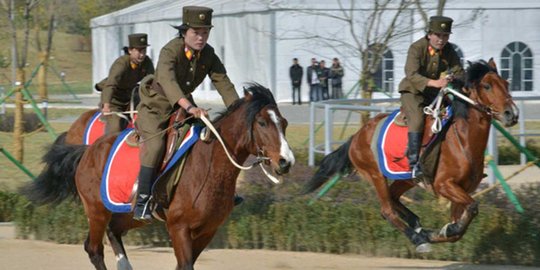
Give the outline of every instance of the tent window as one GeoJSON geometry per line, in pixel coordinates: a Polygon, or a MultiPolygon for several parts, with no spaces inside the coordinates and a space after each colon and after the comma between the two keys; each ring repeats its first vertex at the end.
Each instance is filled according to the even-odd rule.
{"type": "MultiPolygon", "coordinates": [[[[375,71],[372,75],[373,75],[373,79],[376,86],[376,91],[385,93],[389,94],[393,91],[394,85],[394,61],[392,52],[390,50],[386,49],[382,56],[382,58],[379,63],[375,71]]],[[[371,62],[373,55],[371,49],[369,56],[371,62]]],[[[372,48],[377,48],[374,46],[381,46],[380,43],[379,45],[375,45],[369,46],[372,48]]]]}
{"type": "Polygon", "coordinates": [[[501,53],[501,67],[500,69],[502,77],[510,82],[510,89],[513,91],[533,91],[533,56],[529,47],[525,44],[521,42],[512,42],[505,47],[501,53]]]}

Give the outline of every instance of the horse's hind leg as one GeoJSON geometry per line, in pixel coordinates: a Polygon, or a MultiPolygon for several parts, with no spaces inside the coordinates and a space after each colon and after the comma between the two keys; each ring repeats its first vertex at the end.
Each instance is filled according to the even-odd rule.
{"type": "Polygon", "coordinates": [[[116,256],[117,264],[117,269],[120,270],[132,270],[132,267],[128,260],[127,255],[125,251],[121,237],[122,237],[122,233],[113,233],[109,227],[107,230],[107,236],[111,244],[111,246],[116,256]]]}
{"type": "Polygon", "coordinates": [[[399,180],[392,183],[389,188],[392,200],[394,204],[395,208],[399,215],[401,219],[407,223],[409,227],[413,228],[417,231],[422,229],[420,222],[420,218],[413,212],[400,202],[400,198],[404,193],[414,187],[416,185],[411,181],[399,180]]]}
{"type": "Polygon", "coordinates": [[[84,248],[88,255],[92,263],[96,269],[101,270],[107,269],[104,260],[104,253],[103,238],[105,231],[105,229],[111,217],[110,213],[106,211],[98,211],[100,212],[95,212],[91,215],[87,211],[87,216],[93,218],[89,218],[89,232],[86,240],[84,244],[84,248]]]}
{"type": "Polygon", "coordinates": [[[139,227],[144,225],[146,223],[134,222],[131,215],[115,213],[109,223],[107,230],[107,236],[110,241],[113,250],[116,256],[117,264],[117,269],[126,270],[131,270],[132,268],[123,244],[122,237],[127,231],[133,228],[139,227]]]}

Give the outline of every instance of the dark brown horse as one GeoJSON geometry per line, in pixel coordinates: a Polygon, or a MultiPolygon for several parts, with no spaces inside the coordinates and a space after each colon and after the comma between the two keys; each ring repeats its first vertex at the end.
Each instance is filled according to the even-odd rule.
{"type": "MultiPolygon", "coordinates": [[[[167,212],[166,223],[172,242],[179,269],[192,269],[197,258],[213,237],[219,226],[223,224],[233,209],[232,198],[235,192],[236,180],[240,170],[232,164],[226,155],[222,146],[214,136],[207,142],[199,141],[195,144],[186,160],[184,169],[167,212]]],[[[84,247],[96,269],[105,269],[102,238],[106,234],[117,257],[119,269],[131,269],[120,237],[131,229],[145,224],[132,220],[132,214],[113,214],[106,209],[100,198],[100,182],[109,150],[117,135],[110,134],[102,137],[90,146],[54,145],[45,158],[47,166],[36,182],[26,188],[26,192],[31,200],[39,204],[61,201],[70,194],[79,194],[89,221],[89,232],[84,247]]],[[[294,163],[294,157],[285,138],[285,130],[288,124],[281,114],[270,91],[259,85],[253,85],[245,90],[245,97],[235,102],[213,122],[219,132],[228,150],[236,161],[241,165],[251,155],[257,156],[273,167],[276,174],[286,174],[294,163]]]]}
{"type": "MultiPolygon", "coordinates": [[[[508,127],[517,123],[519,113],[508,90],[508,83],[498,75],[495,62],[491,58],[489,63],[482,61],[471,63],[466,72],[466,80],[461,92],[478,105],[471,105],[456,96],[452,104],[455,114],[442,142],[437,170],[433,180],[433,188],[435,193],[451,201],[451,222],[437,232],[432,232],[421,227],[420,220],[417,216],[400,202],[400,196],[416,185],[411,179],[394,181],[389,185],[380,170],[374,153],[371,149],[372,139],[378,122],[385,118],[386,114],[377,115],[365,125],[346,143],[323,159],[319,169],[305,187],[305,192],[312,192],[336,173],[346,173],[354,170],[374,186],[380,203],[382,216],[401,232],[405,234],[416,247],[418,252],[430,252],[430,243],[451,242],[459,240],[465,233],[470,223],[478,212],[478,204],[469,194],[475,191],[483,177],[484,158],[492,117],[498,120],[508,127]]],[[[429,120],[426,125],[425,134],[429,132],[429,120]]]]}

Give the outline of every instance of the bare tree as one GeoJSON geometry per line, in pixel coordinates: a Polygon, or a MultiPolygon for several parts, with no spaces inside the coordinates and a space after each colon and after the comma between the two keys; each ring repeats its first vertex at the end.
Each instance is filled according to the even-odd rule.
{"type": "MultiPolygon", "coordinates": [[[[305,50],[317,55],[319,54],[314,48],[326,47],[341,55],[348,55],[359,58],[360,67],[348,62],[347,67],[359,74],[360,90],[361,97],[365,99],[371,99],[374,91],[378,90],[374,78],[389,47],[402,38],[424,29],[429,19],[427,14],[429,10],[436,9],[438,15],[442,15],[447,0],[432,1],[410,0],[386,0],[358,1],[334,0],[338,8],[330,9],[316,9],[312,7],[300,6],[294,6],[283,1],[274,0],[265,2],[272,8],[313,16],[327,18],[336,22],[336,28],[333,33],[326,29],[324,34],[319,34],[316,29],[290,29],[282,35],[274,38],[282,40],[302,40],[306,42],[305,50]],[[414,16],[418,12],[423,23],[416,21],[414,16]],[[347,38],[343,38],[343,32],[347,33],[347,38]],[[415,28],[414,25],[422,25],[415,28]]],[[[474,11],[472,17],[461,24],[466,24],[475,20],[480,13],[474,11]]],[[[361,117],[364,124],[370,116],[366,111],[361,117]]],[[[400,45],[405,51],[407,46],[400,45]]]]}
{"type": "Polygon", "coordinates": [[[36,14],[35,19],[35,35],[36,45],[38,52],[38,56],[41,64],[39,68],[37,76],[38,78],[38,92],[41,100],[46,102],[48,98],[47,79],[48,62],[52,46],[53,36],[55,28],[55,18],[56,0],[50,0],[45,8],[46,10],[42,16],[36,14]],[[42,31],[46,26],[46,40],[43,46],[40,35],[42,31]],[[41,16],[46,17],[46,21],[42,22],[41,20],[41,16]]]}
{"type": "Polygon", "coordinates": [[[27,60],[31,17],[30,16],[31,11],[39,2],[39,0],[25,0],[22,9],[22,14],[17,14],[16,4],[17,4],[15,0],[0,0],[1,7],[8,19],[8,23],[11,34],[12,42],[12,65],[15,71],[14,87],[16,87],[15,98],[14,129],[13,137],[14,139],[14,156],[19,162],[23,162],[24,155],[24,139],[23,135],[24,131],[24,124],[23,120],[24,110],[24,102],[22,90],[26,79],[25,74],[25,68],[27,60]],[[17,21],[16,16],[18,15],[22,17],[23,36],[22,45],[20,48],[17,36],[18,19],[17,21]]]}

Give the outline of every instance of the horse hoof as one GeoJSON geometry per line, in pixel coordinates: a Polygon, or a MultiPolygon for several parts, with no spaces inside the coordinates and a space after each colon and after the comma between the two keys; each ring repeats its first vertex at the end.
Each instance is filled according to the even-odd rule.
{"type": "Polygon", "coordinates": [[[431,244],[429,243],[424,243],[422,244],[421,244],[417,246],[416,247],[416,252],[421,253],[427,253],[432,251],[431,246],[431,244]]]}
{"type": "Polygon", "coordinates": [[[126,257],[122,255],[119,259],[117,256],[117,269],[120,270],[133,270],[133,269],[126,257]]]}

